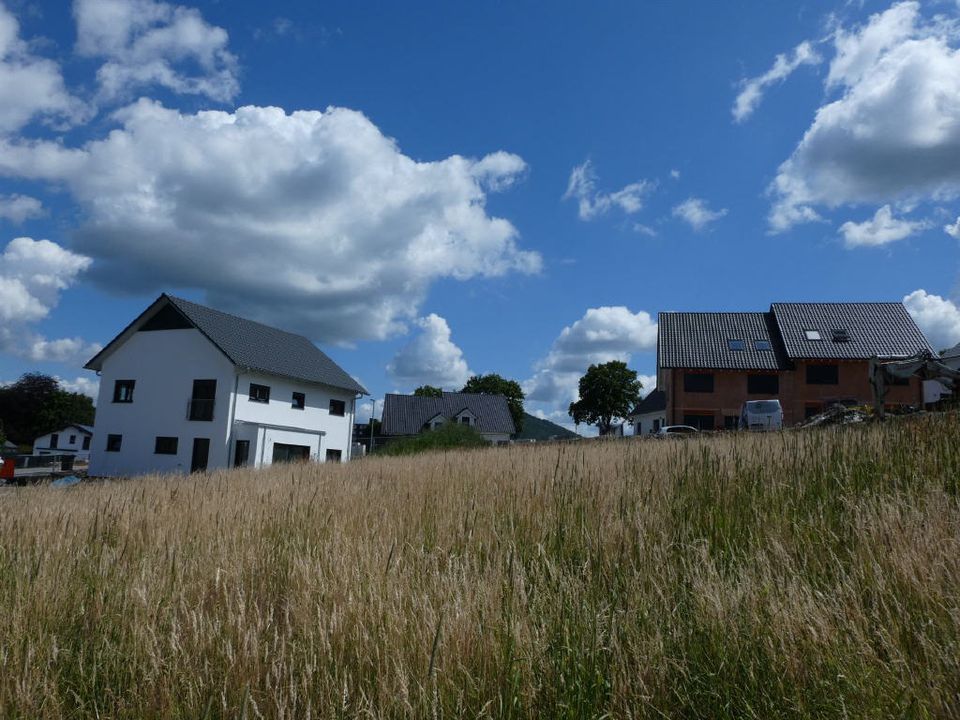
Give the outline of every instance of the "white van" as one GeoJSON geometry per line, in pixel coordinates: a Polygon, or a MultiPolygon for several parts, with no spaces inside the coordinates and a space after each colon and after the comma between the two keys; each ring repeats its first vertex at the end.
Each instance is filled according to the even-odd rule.
{"type": "Polygon", "coordinates": [[[783,410],[778,399],[764,400],[748,401],[743,404],[739,424],[739,429],[764,431],[771,430],[781,430],[783,426],[783,410]]]}

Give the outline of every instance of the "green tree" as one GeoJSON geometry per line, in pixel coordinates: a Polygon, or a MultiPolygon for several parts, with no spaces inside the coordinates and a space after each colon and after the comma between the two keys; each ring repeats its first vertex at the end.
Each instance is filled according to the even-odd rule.
{"type": "Polygon", "coordinates": [[[643,385],[637,378],[637,371],[630,370],[624,362],[612,361],[601,365],[591,365],[579,382],[579,400],[570,404],[568,413],[577,424],[582,423],[597,425],[601,436],[611,432],[614,419],[625,419],[640,399],[639,392],[643,385]]]}
{"type": "Polygon", "coordinates": [[[39,373],[26,373],[12,385],[0,388],[0,419],[8,439],[19,444],[30,444],[40,435],[57,430],[68,424],[93,424],[95,411],[92,400],[85,395],[63,391],[55,378],[39,373]]]}
{"type": "Polygon", "coordinates": [[[497,374],[490,374],[471,377],[464,387],[460,392],[471,393],[502,395],[506,397],[514,424],[516,433],[522,432],[524,417],[524,394],[520,386],[516,381],[508,380],[497,374]]]}
{"type": "Polygon", "coordinates": [[[440,388],[429,385],[422,385],[414,390],[413,395],[420,397],[442,397],[442,389],[440,388]]]}

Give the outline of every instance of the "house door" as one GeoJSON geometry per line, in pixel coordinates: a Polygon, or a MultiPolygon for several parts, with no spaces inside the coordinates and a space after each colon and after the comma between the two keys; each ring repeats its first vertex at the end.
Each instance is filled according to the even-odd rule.
{"type": "Polygon", "coordinates": [[[210,442],[209,438],[194,438],[193,445],[191,465],[191,472],[203,471],[207,469],[210,442]]]}

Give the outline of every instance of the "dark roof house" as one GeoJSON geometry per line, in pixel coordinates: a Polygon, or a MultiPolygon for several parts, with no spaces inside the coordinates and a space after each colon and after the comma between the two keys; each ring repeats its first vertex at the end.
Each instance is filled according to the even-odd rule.
{"type": "Polygon", "coordinates": [[[475,429],[482,434],[512,435],[515,430],[507,399],[501,395],[444,392],[441,397],[423,397],[411,395],[387,394],[384,401],[382,421],[382,434],[386,436],[397,436],[414,435],[420,432],[432,421],[440,417],[449,421],[467,412],[475,418],[475,429]]]}
{"type": "Polygon", "coordinates": [[[655,389],[638,403],[632,412],[630,417],[635,417],[646,414],[663,412],[666,408],[666,395],[663,390],[655,389]]]}

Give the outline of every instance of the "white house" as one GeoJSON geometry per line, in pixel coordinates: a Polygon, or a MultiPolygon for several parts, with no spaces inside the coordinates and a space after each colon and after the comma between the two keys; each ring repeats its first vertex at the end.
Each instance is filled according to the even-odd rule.
{"type": "Polygon", "coordinates": [[[424,397],[411,395],[387,394],[384,401],[381,431],[384,436],[413,436],[424,430],[435,429],[446,423],[452,422],[473,427],[489,442],[496,444],[508,442],[515,429],[506,396],[471,393],[453,393],[443,392],[441,397],[424,397]]]}
{"type": "Polygon", "coordinates": [[[666,425],[666,396],[663,391],[655,389],[644,398],[638,404],[632,413],[629,419],[634,428],[634,435],[641,436],[657,432],[662,426],[666,425]]]}
{"type": "Polygon", "coordinates": [[[90,467],[92,476],[126,476],[155,472],[189,472],[233,466],[262,466],[281,461],[301,460],[342,462],[349,459],[356,398],[368,392],[307,338],[163,294],[85,366],[101,375],[90,467]]]}
{"type": "Polygon", "coordinates": [[[93,427],[79,424],[72,424],[60,430],[38,437],[33,444],[33,455],[37,456],[46,455],[73,455],[78,459],[89,459],[93,427]]]}

